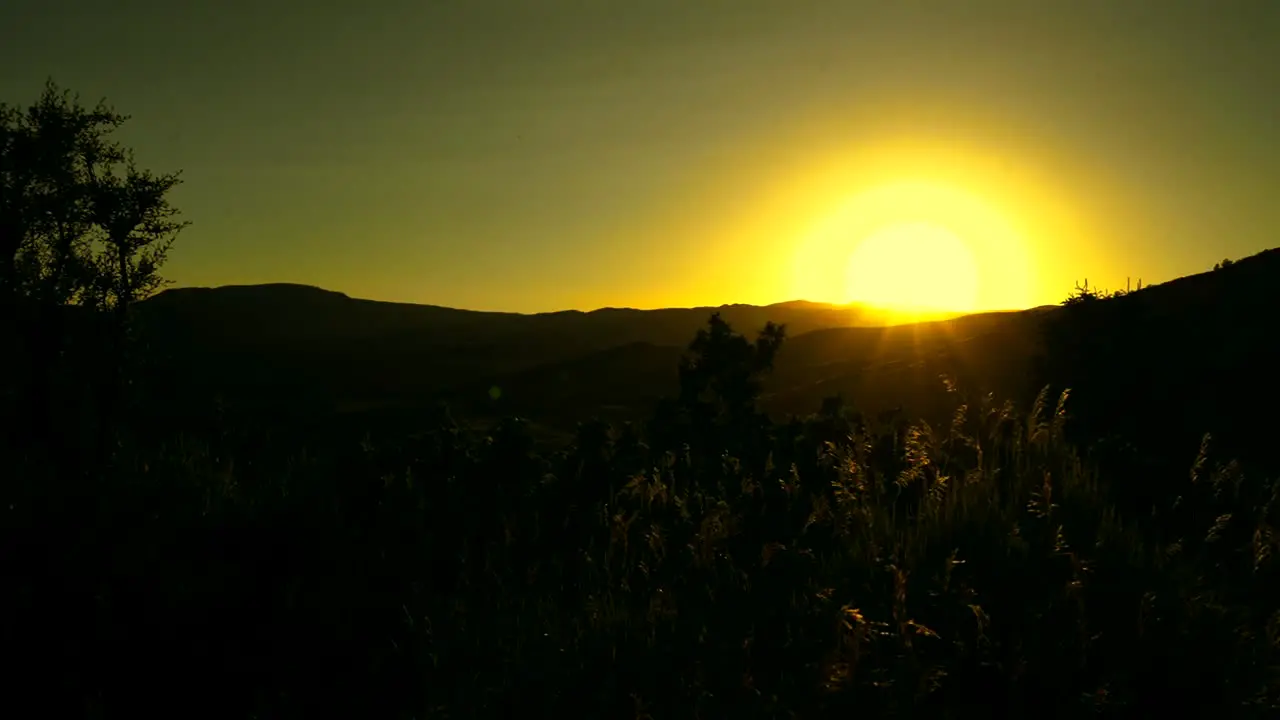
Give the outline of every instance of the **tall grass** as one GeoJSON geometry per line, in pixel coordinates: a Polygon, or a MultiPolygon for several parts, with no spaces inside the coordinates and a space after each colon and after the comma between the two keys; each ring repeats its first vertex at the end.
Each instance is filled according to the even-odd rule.
{"type": "Polygon", "coordinates": [[[1071,399],[1043,392],[1026,412],[949,387],[955,408],[950,423],[871,424],[838,403],[788,423],[736,417],[730,436],[668,417],[642,428],[585,423],[570,448],[546,454],[535,447],[522,421],[510,420],[477,437],[443,415],[434,431],[415,436],[292,449],[259,436],[224,433],[124,448],[114,464],[61,488],[54,504],[49,483],[9,483],[7,644],[28,676],[13,675],[43,708],[111,718],[148,710],[222,717],[459,717],[535,715],[614,718],[1023,715],[1150,714],[1166,709],[1261,717],[1280,710],[1276,675],[1280,596],[1276,562],[1277,484],[1215,459],[1209,437],[1187,474],[1164,478],[1099,477],[1063,435],[1071,399]],[[1143,503],[1116,502],[1142,487],[1143,503]]]}

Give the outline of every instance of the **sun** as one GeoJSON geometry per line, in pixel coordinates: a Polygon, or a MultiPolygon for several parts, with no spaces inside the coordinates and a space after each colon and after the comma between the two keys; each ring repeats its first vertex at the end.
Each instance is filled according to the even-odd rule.
{"type": "Polygon", "coordinates": [[[978,272],[973,253],[961,238],[943,226],[927,222],[901,222],[878,228],[856,244],[849,259],[847,293],[848,302],[902,311],[972,312],[978,305],[978,272]]]}
{"type": "Polygon", "coordinates": [[[981,197],[950,184],[923,180],[904,180],[860,187],[849,194],[833,195],[828,210],[818,212],[798,230],[790,250],[792,267],[789,296],[834,304],[858,304],[883,310],[910,321],[941,315],[1028,308],[1033,272],[1026,234],[1019,225],[1009,221],[1006,211],[981,197]]]}

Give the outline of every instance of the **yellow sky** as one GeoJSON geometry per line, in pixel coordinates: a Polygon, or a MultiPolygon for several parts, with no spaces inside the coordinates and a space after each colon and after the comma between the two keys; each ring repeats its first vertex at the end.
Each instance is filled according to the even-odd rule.
{"type": "MultiPolygon", "coordinates": [[[[1087,238],[1099,237],[1082,205],[1084,198],[1061,179],[1056,183],[1034,164],[1036,159],[1009,147],[963,147],[955,143],[888,136],[840,144],[827,134],[812,138],[778,138],[775,151],[706,168],[701,187],[690,186],[686,201],[672,211],[671,225],[650,231],[708,238],[698,266],[717,269],[666,295],[655,288],[654,304],[673,303],[671,295],[688,293],[675,304],[713,303],[724,297],[760,304],[796,299],[836,303],[884,300],[886,287],[899,279],[882,275],[896,270],[883,264],[859,272],[855,258],[861,245],[888,229],[891,237],[903,237],[899,229],[923,224],[949,232],[967,250],[968,259],[946,254],[945,249],[912,259],[919,276],[900,280],[957,287],[971,275],[975,293],[970,303],[931,309],[979,311],[1022,308],[1059,302],[1080,277],[1070,274],[1085,265],[1107,272],[1108,261],[1087,238]],[[717,187],[753,188],[735,198],[726,198],[717,187]],[[700,201],[703,211],[701,226],[692,226],[687,221],[700,201]],[[957,277],[941,275],[949,264],[957,277]],[[1071,255],[1071,264],[1061,264],[1062,255],[1071,255]]],[[[922,297],[922,307],[948,293],[922,297]]]]}
{"type": "Polygon", "coordinates": [[[968,263],[890,230],[931,266],[908,274],[890,252],[850,269],[859,242],[887,225],[944,227],[972,250],[975,309],[1059,303],[1079,280],[1116,289],[1130,276],[1158,283],[1275,246],[1280,219],[1280,143],[1275,142],[1280,24],[1277,0],[1226,3],[992,0],[657,0],[602,2],[575,0],[388,1],[368,5],[316,0],[301,15],[282,3],[182,2],[153,7],[16,0],[17,23],[0,23],[1,102],[30,103],[48,76],[92,101],[104,97],[132,117],[119,136],[155,172],[182,170],[185,181],[172,198],[193,223],[174,247],[164,271],[178,286],[297,282],[373,299],[520,312],[860,298],[859,281],[886,297],[912,282],[933,301],[970,295],[970,280],[943,272],[968,263]]]}

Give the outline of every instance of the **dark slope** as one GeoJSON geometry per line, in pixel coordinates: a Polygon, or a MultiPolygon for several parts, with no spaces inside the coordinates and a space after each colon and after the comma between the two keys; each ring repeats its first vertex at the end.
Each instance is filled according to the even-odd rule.
{"type": "Polygon", "coordinates": [[[765,406],[778,414],[813,412],[825,397],[840,394],[867,413],[895,408],[932,417],[946,407],[939,375],[950,375],[970,394],[989,392],[1027,404],[1041,386],[1072,387],[1079,428],[1136,438],[1147,447],[1161,447],[1166,438],[1190,447],[1208,430],[1235,444],[1257,442],[1278,400],[1271,374],[1280,364],[1274,324],[1280,285],[1280,251],[1268,251],[1218,270],[1182,278],[1112,299],[892,327],[848,327],[874,321],[874,314],[808,303],[642,311],[621,309],[524,315],[366,301],[309,287],[284,285],[171,290],[139,305],[139,315],[160,359],[154,382],[172,407],[196,409],[217,393],[232,407],[297,416],[340,410],[365,414],[378,410],[403,419],[444,398],[462,415],[487,419],[511,412],[562,428],[586,416],[643,417],[658,398],[675,390],[676,366],[683,348],[714,310],[749,335],[769,321],[787,323],[790,336],[766,389],[765,406]]]}
{"type": "MultiPolygon", "coordinates": [[[[1121,296],[1068,306],[1048,306],[1021,312],[980,314],[939,322],[889,327],[841,327],[791,335],[766,386],[765,407],[778,414],[814,412],[824,398],[839,394],[864,412],[877,413],[901,407],[906,414],[938,418],[952,405],[943,395],[942,375],[950,376],[972,397],[989,392],[1026,406],[1044,385],[1072,389],[1071,408],[1080,437],[1117,435],[1156,454],[1180,442],[1176,463],[1208,431],[1216,434],[1226,450],[1264,446],[1276,423],[1266,420],[1280,401],[1271,373],[1280,365],[1275,316],[1280,310],[1280,251],[1268,251],[1215,271],[1189,276],[1121,296]]],[[[681,345],[667,347],[631,346],[519,372],[488,375],[450,395],[459,406],[473,412],[513,412],[549,422],[593,412],[614,418],[625,407],[641,418],[657,397],[674,392],[681,345]],[[502,388],[503,402],[489,404],[486,393],[492,385],[502,388]]]]}
{"type": "MultiPolygon", "coordinates": [[[[790,337],[780,355],[774,373],[766,383],[765,407],[776,415],[813,413],[824,398],[839,394],[867,413],[876,413],[899,407],[916,414],[927,414],[941,405],[943,386],[940,375],[952,375],[961,386],[972,391],[996,391],[1003,397],[1027,395],[1029,362],[1038,350],[1037,333],[1039,311],[974,315],[943,322],[876,328],[838,328],[818,330],[790,337]]],[[[677,366],[685,344],[666,346],[635,344],[520,372],[497,374],[469,383],[450,395],[451,402],[469,411],[496,415],[513,413],[550,423],[594,413],[607,417],[644,417],[660,397],[676,392],[677,366]],[[489,403],[487,391],[496,386],[502,391],[502,402],[489,403]]]]}
{"type": "Polygon", "coordinates": [[[884,314],[873,310],[802,302],[781,303],[768,306],[734,305],[646,310],[620,308],[528,314],[462,310],[445,307],[355,299],[339,293],[301,285],[270,285],[169,289],[137,305],[138,316],[170,332],[177,330],[196,331],[205,342],[282,344],[288,342],[321,340],[326,342],[437,333],[439,342],[469,346],[551,337],[581,337],[580,346],[602,349],[632,342],[683,344],[703,323],[710,312],[720,312],[729,322],[746,327],[762,327],[767,321],[785,322],[802,332],[820,328],[883,324],[884,314]]]}
{"type": "Polygon", "coordinates": [[[1181,448],[1167,461],[1185,466],[1204,432],[1214,434],[1219,452],[1255,463],[1272,464],[1270,447],[1275,443],[1280,390],[1274,374],[1280,366],[1280,339],[1276,317],[1280,309],[1280,250],[1269,250],[1217,270],[1189,276],[1114,298],[1077,303],[1054,312],[1044,327],[1046,355],[1036,367],[1039,379],[1073,389],[1072,405],[1079,437],[1113,436],[1134,447],[1131,453],[1149,464],[1168,448],[1181,448]]]}
{"type": "Polygon", "coordinates": [[[218,394],[233,404],[259,408],[361,408],[392,404],[417,403],[473,381],[554,364],[634,343],[683,347],[713,312],[719,312],[737,328],[756,331],[770,321],[787,323],[794,332],[876,322],[881,315],[871,310],[797,302],[767,306],[731,305],[715,308],[640,310],[607,308],[590,312],[573,311],[527,315],[361,300],[312,287],[281,284],[169,290],[137,305],[138,322],[159,362],[156,379],[165,394],[176,393],[178,406],[218,394]]]}

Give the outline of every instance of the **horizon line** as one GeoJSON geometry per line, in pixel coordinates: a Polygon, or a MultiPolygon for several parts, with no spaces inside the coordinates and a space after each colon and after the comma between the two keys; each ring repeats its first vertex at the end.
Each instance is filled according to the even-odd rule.
{"type": "Polygon", "coordinates": [[[229,283],[218,285],[178,285],[166,287],[141,301],[145,302],[174,291],[211,291],[258,288],[289,288],[340,296],[348,300],[451,310],[459,312],[505,315],[535,316],[577,313],[584,314],[613,311],[622,312],[657,312],[665,310],[718,310],[728,308],[757,308],[764,309],[785,306],[808,305],[831,310],[844,310],[863,313],[905,316],[950,316],[946,319],[982,314],[1019,312],[1036,309],[1045,305],[1016,308],[958,310],[924,308],[891,308],[855,302],[839,303],[798,298],[763,304],[731,302],[714,305],[674,305],[645,308],[641,307],[608,305],[588,309],[576,308],[536,311],[488,310],[431,303],[402,301],[353,296],[345,292],[306,283],[281,281],[258,283],[229,283]]]}

